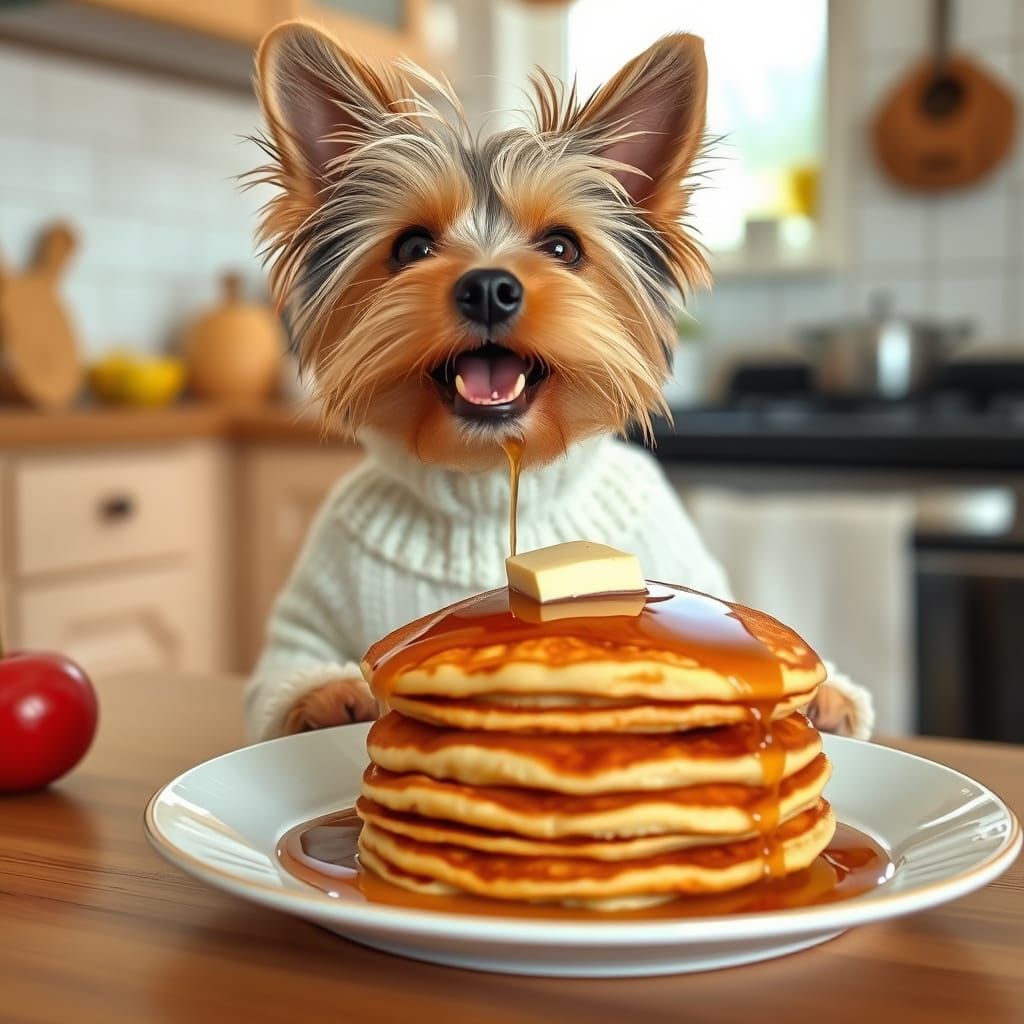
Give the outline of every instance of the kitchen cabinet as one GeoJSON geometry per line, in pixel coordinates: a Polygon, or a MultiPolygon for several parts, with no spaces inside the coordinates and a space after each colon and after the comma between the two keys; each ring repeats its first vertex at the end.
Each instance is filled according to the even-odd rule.
{"type": "Polygon", "coordinates": [[[293,446],[268,444],[249,446],[240,454],[239,495],[239,624],[238,647],[241,668],[250,669],[262,648],[266,622],[277,594],[285,583],[316,513],[334,485],[358,465],[362,455],[356,449],[337,447],[297,449],[293,446]]]}
{"type": "Polygon", "coordinates": [[[10,647],[60,650],[80,661],[101,688],[105,677],[128,671],[224,672],[249,670],[262,645],[265,623],[278,590],[284,585],[312,520],[331,488],[361,461],[360,449],[342,442],[324,442],[316,419],[285,408],[242,410],[200,405],[154,412],[75,410],[50,415],[0,409],[0,618],[10,647]]]}
{"type": "Polygon", "coordinates": [[[300,18],[314,22],[333,32],[340,41],[362,53],[389,58],[401,52],[411,54],[419,50],[423,38],[426,0],[253,0],[222,0],[214,4],[205,0],[84,0],[91,6],[153,21],[230,41],[253,44],[272,26],[281,21],[300,18]]]}
{"type": "Polygon", "coordinates": [[[235,664],[230,589],[234,561],[228,519],[233,503],[229,451],[219,440],[191,440],[140,446],[121,445],[73,452],[56,448],[41,452],[12,450],[3,471],[3,535],[7,541],[0,575],[10,647],[58,649],[79,660],[97,680],[114,672],[141,670],[223,670],[235,664]]]}
{"type": "Polygon", "coordinates": [[[14,606],[20,648],[59,650],[85,667],[102,688],[103,677],[133,671],[204,671],[223,662],[220,639],[209,629],[205,615],[218,610],[210,608],[188,564],[173,564],[167,567],[131,569],[94,578],[65,580],[55,583],[31,584],[19,589],[14,606]]]}
{"type": "Polygon", "coordinates": [[[427,0],[192,0],[52,0],[46,3],[0,4],[0,37],[89,56],[112,65],[151,69],[251,95],[253,49],[267,31],[280,21],[301,18],[324,27],[349,49],[376,60],[389,60],[403,54],[426,66],[437,66],[437,58],[428,44],[426,28],[427,0]]]}
{"type": "Polygon", "coordinates": [[[202,470],[196,463],[202,457],[195,449],[183,446],[166,449],[145,449],[132,452],[49,455],[22,458],[16,462],[13,470],[14,530],[17,572],[24,576],[96,567],[150,558],[185,556],[190,552],[204,510],[194,502],[202,470]]]}
{"type": "Polygon", "coordinates": [[[278,20],[281,4],[274,0],[220,0],[212,4],[207,0],[84,0],[88,5],[155,21],[231,41],[255,43],[269,27],[278,20]]]}
{"type": "Polygon", "coordinates": [[[312,21],[331,32],[343,45],[361,54],[386,59],[401,54],[425,63],[425,27],[427,0],[314,0],[280,0],[277,20],[300,18],[312,21]]]}

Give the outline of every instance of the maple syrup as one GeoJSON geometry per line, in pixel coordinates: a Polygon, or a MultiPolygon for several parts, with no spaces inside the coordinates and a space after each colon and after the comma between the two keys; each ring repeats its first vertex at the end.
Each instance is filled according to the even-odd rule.
{"type": "Polygon", "coordinates": [[[509,554],[514,557],[517,553],[517,515],[519,484],[522,457],[525,445],[521,436],[508,436],[501,442],[501,446],[505,452],[509,467],[510,487],[509,520],[509,554]]]}
{"type": "Polygon", "coordinates": [[[359,867],[357,845],[361,822],[352,808],[296,826],[281,837],[276,848],[279,865],[292,876],[336,899],[446,913],[554,920],[592,919],[599,912],[603,920],[653,920],[767,912],[824,904],[853,898],[885,884],[894,875],[895,865],[883,849],[866,835],[840,822],[829,846],[805,869],[780,878],[767,877],[747,887],[720,894],[680,897],[650,907],[615,911],[597,911],[551,904],[535,904],[466,895],[428,895],[401,888],[359,867]]]}

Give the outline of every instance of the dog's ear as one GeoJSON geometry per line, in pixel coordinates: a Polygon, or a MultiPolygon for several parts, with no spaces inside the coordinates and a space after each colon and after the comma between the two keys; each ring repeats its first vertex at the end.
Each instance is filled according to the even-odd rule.
{"type": "Polygon", "coordinates": [[[612,171],[634,203],[658,214],[673,215],[682,212],[687,196],[681,184],[702,143],[706,119],[707,69],[702,38],[689,34],[675,34],[664,37],[627,64],[582,107],[575,127],[598,140],[606,139],[598,154],[624,166],[612,171]]]}
{"type": "Polygon", "coordinates": [[[277,152],[278,159],[292,193],[315,206],[326,185],[343,173],[344,159],[353,147],[383,133],[408,104],[408,91],[398,74],[391,68],[372,68],[340,47],[329,35],[304,22],[288,22],[274,28],[261,42],[257,56],[257,90],[277,152]]]}

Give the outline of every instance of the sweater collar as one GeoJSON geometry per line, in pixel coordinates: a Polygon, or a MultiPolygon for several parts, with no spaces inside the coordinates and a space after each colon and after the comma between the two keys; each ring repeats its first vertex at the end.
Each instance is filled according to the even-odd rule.
{"type": "MultiPolygon", "coordinates": [[[[410,493],[419,503],[452,519],[465,519],[479,515],[507,517],[509,508],[509,473],[505,467],[487,471],[467,473],[444,469],[422,463],[406,451],[398,442],[372,431],[365,431],[360,437],[360,442],[371,457],[376,470],[410,493]]],[[[553,501],[565,501],[577,487],[586,487],[589,478],[597,472],[603,447],[612,442],[607,437],[597,437],[578,443],[567,453],[549,464],[524,471],[520,480],[518,508],[521,516],[530,514],[531,509],[541,509],[553,501]]]]}

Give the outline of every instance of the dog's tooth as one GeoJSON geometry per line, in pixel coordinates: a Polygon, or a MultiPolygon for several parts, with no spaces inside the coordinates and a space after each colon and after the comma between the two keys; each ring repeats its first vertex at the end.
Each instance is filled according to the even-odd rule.
{"type": "Polygon", "coordinates": [[[459,395],[468,401],[469,399],[466,387],[461,374],[457,374],[455,378],[455,386],[459,395]]]}
{"type": "Polygon", "coordinates": [[[526,375],[521,373],[518,377],[512,394],[512,400],[516,399],[524,390],[526,386],[526,375]]]}

